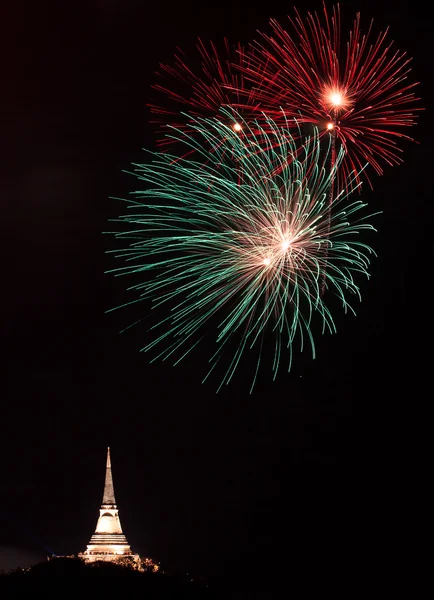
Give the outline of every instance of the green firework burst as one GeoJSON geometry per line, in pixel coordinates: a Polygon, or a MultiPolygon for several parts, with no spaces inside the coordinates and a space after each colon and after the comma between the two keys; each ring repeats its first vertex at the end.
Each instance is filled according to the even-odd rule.
{"type": "Polygon", "coordinates": [[[307,341],[315,358],[314,334],[335,331],[335,324],[326,300],[333,294],[338,297],[344,310],[354,312],[349,303],[351,297],[361,298],[357,279],[368,274],[370,247],[360,240],[360,234],[373,228],[362,214],[365,204],[359,199],[352,201],[346,191],[336,194],[330,207],[328,191],[342,159],[342,152],[330,171],[328,155],[322,148],[317,135],[295,142],[288,129],[279,128],[269,119],[264,130],[257,122],[253,127],[237,118],[238,128],[210,119],[196,120],[195,135],[191,137],[174,129],[171,135],[193,152],[195,160],[181,159],[166,154],[152,153],[149,164],[134,164],[132,173],[144,186],[131,194],[126,214],[114,220],[121,224],[121,231],[111,233],[125,244],[123,248],[109,251],[124,261],[122,266],[108,271],[118,276],[132,276],[134,283],[128,288],[135,296],[128,304],[145,301],[146,316],[155,315],[155,321],[146,333],[143,351],[151,352],[153,360],[169,358],[178,364],[206,335],[216,345],[209,358],[209,369],[204,381],[217,366],[222,367],[219,387],[230,382],[241,361],[249,357],[252,364],[252,391],[260,364],[268,361],[274,379],[282,364],[290,371],[294,344],[302,350],[307,341]],[[273,351],[263,352],[264,338],[272,341],[273,351]],[[322,280],[327,284],[325,296],[320,291],[322,280]]]}

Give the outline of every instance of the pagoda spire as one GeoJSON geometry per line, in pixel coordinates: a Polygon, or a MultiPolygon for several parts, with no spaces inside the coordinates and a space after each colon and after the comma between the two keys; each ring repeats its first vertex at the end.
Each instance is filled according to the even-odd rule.
{"type": "Polygon", "coordinates": [[[107,454],[105,480],[103,498],[95,531],[91,538],[86,550],[78,555],[83,560],[87,562],[104,561],[111,561],[116,562],[122,559],[126,559],[130,560],[139,568],[141,568],[141,560],[138,554],[133,553],[123,532],[120,521],[114,493],[110,453],[110,448],[107,448],[107,454]]]}
{"type": "Polygon", "coordinates": [[[111,505],[116,505],[116,502],[114,492],[113,480],[111,466],[110,451],[110,447],[108,447],[107,450],[106,473],[105,478],[104,492],[103,496],[102,505],[110,506],[111,505]]]}

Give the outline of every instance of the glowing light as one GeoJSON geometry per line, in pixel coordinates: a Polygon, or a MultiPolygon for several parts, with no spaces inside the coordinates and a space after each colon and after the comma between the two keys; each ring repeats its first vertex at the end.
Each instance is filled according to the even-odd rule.
{"type": "Polygon", "coordinates": [[[330,102],[335,106],[339,106],[345,103],[342,95],[339,93],[332,93],[330,97],[330,102]]]}
{"type": "Polygon", "coordinates": [[[328,122],[330,123],[327,123],[327,130],[333,130],[334,128],[334,124],[332,122],[328,122]]]}
{"type": "Polygon", "coordinates": [[[233,126],[233,130],[237,132],[240,132],[242,130],[242,126],[238,123],[235,123],[233,126]]]}
{"type": "Polygon", "coordinates": [[[288,241],[284,241],[282,244],[282,250],[284,250],[284,251],[288,249],[290,245],[290,242],[288,241]]]}
{"type": "Polygon", "coordinates": [[[347,92],[336,88],[332,88],[326,87],[321,95],[322,103],[327,111],[327,107],[337,112],[341,112],[350,108],[353,104],[351,99],[347,92]]]}
{"type": "Polygon", "coordinates": [[[264,259],[263,262],[264,265],[269,266],[271,263],[271,259],[267,257],[267,258],[264,259]]]}

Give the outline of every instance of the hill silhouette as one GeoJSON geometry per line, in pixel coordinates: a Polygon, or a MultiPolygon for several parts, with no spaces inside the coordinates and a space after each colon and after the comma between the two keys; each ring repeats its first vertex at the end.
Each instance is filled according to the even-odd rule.
{"type": "Polygon", "coordinates": [[[18,569],[0,575],[0,592],[7,590],[10,592],[24,590],[40,591],[64,595],[78,592],[84,598],[94,596],[91,589],[95,589],[95,583],[88,583],[87,578],[98,578],[97,586],[98,590],[97,596],[108,598],[118,594],[125,598],[145,597],[150,599],[157,598],[213,599],[217,597],[211,590],[206,583],[194,580],[186,574],[182,575],[171,575],[159,572],[139,572],[127,566],[121,566],[106,562],[98,562],[91,564],[87,564],[76,558],[62,558],[42,562],[27,569],[18,569]]]}

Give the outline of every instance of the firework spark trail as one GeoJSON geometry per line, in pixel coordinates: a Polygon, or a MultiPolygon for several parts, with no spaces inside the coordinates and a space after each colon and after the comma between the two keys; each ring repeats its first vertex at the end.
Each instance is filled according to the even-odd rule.
{"type": "MultiPolygon", "coordinates": [[[[329,236],[331,221],[331,214],[334,197],[335,186],[336,149],[336,134],[334,128],[330,132],[330,150],[329,154],[330,168],[330,180],[328,194],[328,208],[327,231],[327,237],[329,236]]],[[[325,277],[328,254],[327,246],[325,250],[324,269],[321,285],[321,296],[325,295],[326,287],[326,275],[325,277]]]]}
{"type": "MultiPolygon", "coordinates": [[[[393,43],[388,40],[388,28],[372,40],[372,22],[366,34],[360,29],[360,14],[357,14],[345,45],[341,45],[340,5],[335,5],[330,16],[324,6],[323,17],[311,12],[304,21],[296,10],[294,18],[288,17],[290,27],[288,31],[274,19],[270,21],[272,31],[271,35],[261,34],[264,41],[251,44],[251,52],[245,53],[235,65],[255,87],[253,93],[264,112],[279,122],[278,111],[282,108],[286,116],[295,118],[301,124],[314,125],[324,136],[330,128],[334,129],[338,146],[345,150],[345,157],[338,175],[339,187],[353,171],[360,173],[367,162],[378,174],[382,174],[384,164],[395,165],[402,162],[401,151],[397,143],[402,139],[413,140],[402,131],[415,124],[416,112],[423,109],[413,107],[418,99],[412,89],[418,84],[408,82],[410,60],[405,53],[392,49],[393,43]]],[[[370,184],[368,176],[365,172],[364,176],[370,184]]]]}
{"type": "Polygon", "coordinates": [[[219,387],[230,382],[243,357],[253,356],[253,389],[261,361],[270,357],[262,350],[264,342],[271,338],[274,348],[271,366],[274,379],[283,362],[290,371],[294,344],[297,338],[301,348],[308,342],[315,357],[314,333],[335,332],[333,317],[321,294],[321,281],[325,278],[328,295],[337,295],[344,310],[352,311],[347,296],[360,298],[357,277],[368,274],[370,249],[357,235],[373,228],[358,212],[365,206],[360,200],[350,201],[346,192],[339,193],[333,200],[331,214],[328,196],[330,180],[343,159],[343,151],[339,151],[331,173],[317,134],[307,138],[301,148],[287,130],[279,128],[269,119],[264,129],[257,123],[251,128],[242,121],[243,130],[249,129],[248,135],[242,136],[219,120],[197,119],[191,126],[196,130],[191,136],[174,129],[172,137],[195,152],[210,155],[208,161],[178,160],[166,153],[152,153],[151,164],[136,165],[132,174],[145,184],[128,203],[128,212],[116,219],[123,231],[111,233],[126,244],[122,249],[109,251],[125,261],[123,266],[109,271],[118,275],[144,278],[130,286],[135,298],[125,305],[147,300],[155,311],[156,321],[147,332],[144,350],[155,353],[153,360],[172,358],[178,364],[206,335],[214,340],[215,348],[205,380],[219,364],[223,370],[219,387]],[[243,171],[242,182],[238,177],[241,164],[243,171]]]}

